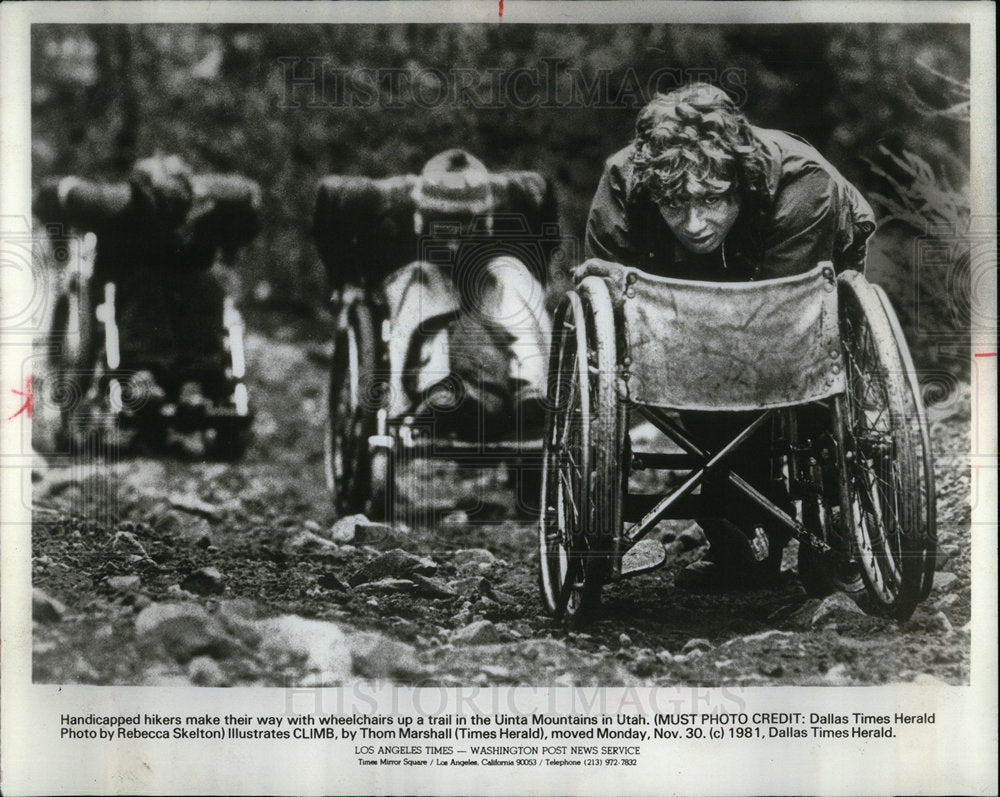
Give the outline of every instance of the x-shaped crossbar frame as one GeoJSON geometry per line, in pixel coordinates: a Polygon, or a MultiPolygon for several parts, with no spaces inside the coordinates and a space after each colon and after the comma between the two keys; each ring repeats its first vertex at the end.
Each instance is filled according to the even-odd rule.
{"type": "MultiPolygon", "coordinates": [[[[662,499],[636,523],[623,532],[623,548],[627,548],[636,543],[666,517],[674,503],[683,496],[688,494],[708,476],[719,469],[726,459],[750,438],[758,428],[772,417],[774,409],[765,410],[719,451],[713,454],[698,445],[660,408],[642,404],[634,406],[638,412],[695,459],[696,466],[687,479],[678,488],[662,499]]],[[[737,473],[729,471],[727,477],[729,483],[788,529],[800,540],[806,542],[819,552],[826,553],[831,550],[830,546],[811,532],[802,524],[774,503],[737,473]]]]}

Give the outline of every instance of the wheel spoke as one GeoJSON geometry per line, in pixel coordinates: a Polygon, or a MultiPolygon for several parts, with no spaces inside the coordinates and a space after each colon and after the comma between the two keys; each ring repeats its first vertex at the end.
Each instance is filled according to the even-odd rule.
{"type": "Polygon", "coordinates": [[[559,469],[559,475],[563,488],[563,498],[568,501],[572,510],[573,519],[576,521],[575,526],[579,528],[580,513],[574,498],[574,486],[573,481],[569,475],[563,469],[559,469]]]}
{"type": "Polygon", "coordinates": [[[844,399],[844,441],[851,458],[846,484],[855,530],[854,543],[867,587],[880,610],[904,619],[910,616],[923,590],[929,592],[928,561],[923,531],[934,497],[928,489],[927,456],[923,443],[926,437],[914,381],[907,373],[909,358],[900,330],[883,295],[857,275],[842,276],[839,295],[847,387],[844,399]],[[919,552],[919,566],[911,566],[914,549],[919,552]]]}

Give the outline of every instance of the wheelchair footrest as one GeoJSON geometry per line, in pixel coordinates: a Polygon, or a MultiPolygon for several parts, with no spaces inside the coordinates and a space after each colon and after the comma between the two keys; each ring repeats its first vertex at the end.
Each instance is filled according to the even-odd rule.
{"type": "Polygon", "coordinates": [[[667,557],[666,549],[659,541],[647,538],[634,544],[623,556],[621,562],[620,577],[625,578],[654,570],[665,564],[667,557]]]}

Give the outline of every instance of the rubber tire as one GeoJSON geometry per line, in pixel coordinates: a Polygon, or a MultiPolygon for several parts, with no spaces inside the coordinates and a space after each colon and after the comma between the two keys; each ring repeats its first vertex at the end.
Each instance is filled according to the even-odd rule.
{"type": "MultiPolygon", "coordinates": [[[[543,442],[542,505],[539,517],[539,586],[543,607],[548,614],[558,620],[574,616],[581,604],[593,599],[580,591],[570,594],[565,607],[560,605],[563,591],[575,551],[573,544],[586,536],[587,513],[579,513],[577,528],[567,542],[562,531],[567,525],[561,514],[565,512],[564,488],[559,483],[562,461],[559,450],[563,430],[576,431],[581,439],[577,442],[578,478],[570,482],[570,489],[580,494],[587,492],[590,475],[590,393],[586,357],[579,354],[587,351],[586,326],[581,298],[576,291],[570,291],[564,296],[555,313],[548,371],[548,403],[550,410],[547,414],[543,442]],[[577,410],[571,402],[579,403],[579,422],[575,427],[566,417],[577,410]]],[[[579,505],[579,494],[573,506],[579,505]]]]}
{"type": "Polygon", "coordinates": [[[591,372],[591,434],[593,472],[589,502],[593,509],[588,531],[589,558],[587,563],[586,582],[594,594],[587,606],[590,615],[581,614],[575,619],[577,624],[588,622],[596,616],[603,586],[612,576],[614,557],[621,538],[623,505],[621,455],[625,446],[624,410],[618,394],[618,353],[615,314],[607,284],[604,279],[594,276],[585,278],[580,285],[586,311],[590,348],[588,359],[590,367],[597,370],[591,372]]]}
{"type": "Polygon", "coordinates": [[[549,406],[555,409],[547,415],[542,474],[542,510],[539,523],[539,583],[544,609],[558,620],[580,627],[594,620],[599,612],[602,588],[610,574],[614,535],[620,532],[621,497],[618,458],[621,442],[621,413],[616,392],[616,340],[612,307],[605,283],[596,279],[583,281],[578,292],[570,291],[557,310],[549,370],[549,406]],[[551,476],[561,468],[557,432],[568,424],[564,399],[568,382],[574,382],[580,408],[579,429],[580,439],[575,451],[580,473],[579,484],[571,483],[578,493],[573,504],[589,508],[580,514],[578,532],[568,541],[558,539],[552,527],[553,522],[563,525],[557,516],[563,503],[551,476]],[[582,569],[564,607],[560,603],[574,556],[582,569]],[[563,364],[572,359],[571,370],[563,364]]]}
{"type": "Polygon", "coordinates": [[[910,405],[907,415],[908,421],[917,425],[916,433],[911,436],[917,445],[914,459],[921,491],[920,496],[920,519],[922,523],[924,565],[920,595],[921,602],[928,597],[932,589],[936,563],[937,545],[936,518],[936,490],[931,440],[916,369],[900,323],[885,291],[879,285],[871,285],[881,302],[890,325],[899,356],[907,373],[905,399],[910,405]]]}
{"type": "Polygon", "coordinates": [[[371,492],[371,463],[368,448],[368,437],[374,432],[375,416],[362,392],[368,387],[364,372],[375,364],[376,355],[373,325],[370,310],[359,301],[344,309],[346,326],[338,331],[331,360],[328,394],[328,410],[324,432],[324,465],[326,480],[337,513],[342,516],[365,511],[371,492]],[[351,417],[350,429],[344,430],[344,436],[350,438],[346,447],[336,429],[337,418],[351,417]],[[338,448],[341,473],[337,473],[336,461],[338,448]]]}
{"type": "Polygon", "coordinates": [[[859,272],[848,271],[838,277],[841,332],[848,386],[844,417],[847,452],[853,455],[847,473],[849,517],[856,549],[871,606],[875,612],[905,622],[912,614],[920,600],[925,563],[919,532],[919,487],[914,457],[916,419],[911,417],[903,362],[899,354],[889,320],[877,293],[859,272]],[[880,445],[889,452],[880,470],[889,472],[890,478],[885,480],[888,490],[877,490],[878,508],[868,487],[857,488],[874,470],[861,464],[869,459],[859,443],[869,422],[867,410],[856,411],[876,383],[883,403],[876,420],[888,415],[889,429],[882,433],[880,445]],[[883,508],[891,504],[894,508],[896,529],[885,524],[883,508]],[[868,367],[855,353],[862,344],[874,360],[868,367]]]}

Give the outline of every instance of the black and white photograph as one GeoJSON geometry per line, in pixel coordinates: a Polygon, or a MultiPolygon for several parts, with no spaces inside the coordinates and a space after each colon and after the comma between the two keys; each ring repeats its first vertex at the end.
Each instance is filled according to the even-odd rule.
{"type": "MultiPolygon", "coordinates": [[[[195,749],[205,762],[229,748],[318,768],[307,782],[288,774],[238,788],[280,793],[517,792],[709,793],[724,787],[691,771],[672,789],[657,778],[659,749],[708,761],[736,744],[763,757],[725,792],[986,793],[996,788],[996,757],[964,775],[842,775],[809,771],[805,760],[847,739],[900,764],[946,741],[942,722],[960,723],[977,687],[993,681],[991,726],[965,729],[977,751],[996,747],[995,661],[996,617],[996,244],[993,70],[979,71],[984,16],[965,4],[910,20],[902,3],[883,16],[792,15],[771,4],[724,3],[671,15],[642,4],[498,2],[464,15],[441,4],[352,3],[315,14],[296,3],[233,4],[210,15],[160,2],[127,14],[57,13],[21,22],[18,109],[4,96],[4,166],[3,255],[4,654],[20,656],[19,687],[47,700],[44,749],[109,756],[115,743],[195,749]],[[311,762],[326,755],[342,763],[338,776],[311,762]],[[9,614],[24,608],[14,654],[9,614]],[[789,755],[789,779],[768,770],[789,755]]],[[[179,781],[147,773],[128,781],[63,781],[89,793],[175,789],[179,781]]],[[[218,794],[238,786],[206,774],[184,789],[218,794]]],[[[10,793],[42,793],[22,772],[10,793]]],[[[13,728],[6,681],[5,748],[13,728]]]]}

